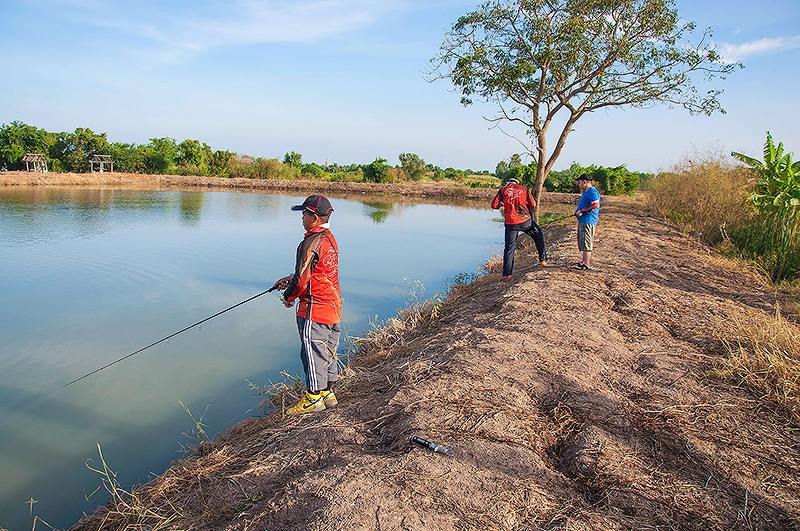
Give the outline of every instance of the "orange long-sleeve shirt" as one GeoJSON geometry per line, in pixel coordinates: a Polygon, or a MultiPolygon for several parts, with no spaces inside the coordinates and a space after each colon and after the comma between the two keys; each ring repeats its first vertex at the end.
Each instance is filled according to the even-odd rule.
{"type": "Polygon", "coordinates": [[[536,206],[536,202],[534,197],[530,190],[521,184],[517,183],[510,183],[500,188],[491,205],[493,209],[497,209],[503,206],[505,223],[511,225],[522,223],[532,218],[532,211],[536,206]]]}
{"type": "Polygon", "coordinates": [[[342,302],[338,274],[338,244],[328,228],[320,226],[308,231],[297,249],[295,273],[283,295],[288,303],[300,299],[296,315],[318,323],[331,325],[341,322],[342,302]]]}

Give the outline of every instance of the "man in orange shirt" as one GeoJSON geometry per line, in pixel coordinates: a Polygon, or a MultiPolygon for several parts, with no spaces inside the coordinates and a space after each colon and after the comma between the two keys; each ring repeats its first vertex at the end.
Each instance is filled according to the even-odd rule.
{"type": "Polygon", "coordinates": [[[519,232],[527,234],[534,240],[538,254],[540,267],[545,267],[548,263],[547,253],[542,230],[533,219],[533,210],[536,206],[535,199],[529,189],[524,186],[515,178],[511,178],[502,186],[493,200],[491,205],[493,209],[499,209],[502,205],[505,222],[505,242],[502,280],[511,281],[514,264],[514,258],[519,232]]]}
{"type": "Polygon", "coordinates": [[[293,206],[292,210],[302,211],[302,222],[306,231],[304,240],[299,244],[296,255],[296,265],[294,274],[285,277],[276,282],[277,287],[284,289],[281,299],[287,308],[291,308],[299,301],[296,318],[301,341],[301,358],[305,375],[306,393],[299,402],[287,410],[288,414],[295,415],[320,411],[338,404],[332,385],[339,380],[337,350],[339,341],[342,306],[338,274],[338,245],[330,229],[329,219],[333,209],[328,199],[321,195],[311,195],[300,205],[293,206]]]}

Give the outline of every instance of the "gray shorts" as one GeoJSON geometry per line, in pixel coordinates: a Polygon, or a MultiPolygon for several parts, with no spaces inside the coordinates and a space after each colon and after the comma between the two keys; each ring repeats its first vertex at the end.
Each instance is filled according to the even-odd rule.
{"type": "Polygon", "coordinates": [[[297,323],[301,341],[301,350],[300,355],[304,370],[306,387],[310,391],[321,391],[339,379],[337,350],[340,337],[340,328],[339,324],[328,325],[314,322],[297,316],[297,323]]]}
{"type": "Polygon", "coordinates": [[[578,223],[578,231],[577,235],[579,251],[584,251],[591,252],[593,249],[593,244],[596,224],[590,224],[578,223]]]}

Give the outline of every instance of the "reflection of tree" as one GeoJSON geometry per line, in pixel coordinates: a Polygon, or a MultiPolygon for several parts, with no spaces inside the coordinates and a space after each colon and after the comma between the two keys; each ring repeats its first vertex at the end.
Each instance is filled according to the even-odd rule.
{"type": "Polygon", "coordinates": [[[367,216],[371,218],[374,223],[383,223],[386,219],[393,211],[396,205],[395,203],[372,201],[364,201],[363,203],[367,208],[367,216]]]}
{"type": "Polygon", "coordinates": [[[187,224],[193,224],[198,223],[204,199],[204,192],[182,192],[180,200],[181,217],[181,221],[187,224]]]}

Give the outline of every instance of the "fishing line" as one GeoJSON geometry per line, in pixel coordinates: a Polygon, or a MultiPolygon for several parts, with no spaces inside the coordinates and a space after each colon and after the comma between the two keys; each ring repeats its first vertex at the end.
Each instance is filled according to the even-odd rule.
{"type": "Polygon", "coordinates": [[[279,288],[276,282],[274,286],[251,297],[201,320],[148,345],[126,355],[88,373],[62,386],[67,387],[75,383],[114,365],[148,349],[197,326],[229,311],[255,299],[273,291],[279,288]]]}

